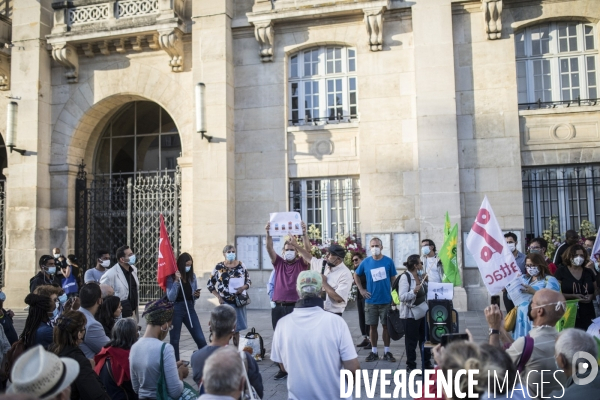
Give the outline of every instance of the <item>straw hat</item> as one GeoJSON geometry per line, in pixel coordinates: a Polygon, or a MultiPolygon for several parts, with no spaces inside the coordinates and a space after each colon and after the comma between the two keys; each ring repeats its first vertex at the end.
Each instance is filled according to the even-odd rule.
{"type": "Polygon", "coordinates": [[[21,355],[15,363],[11,371],[12,385],[8,388],[7,393],[11,393],[29,394],[38,397],[42,400],[46,400],[51,399],[64,390],[77,378],[80,369],[78,362],[70,358],[60,358],[56,355],[43,349],[41,344],[30,349],[21,355]]]}

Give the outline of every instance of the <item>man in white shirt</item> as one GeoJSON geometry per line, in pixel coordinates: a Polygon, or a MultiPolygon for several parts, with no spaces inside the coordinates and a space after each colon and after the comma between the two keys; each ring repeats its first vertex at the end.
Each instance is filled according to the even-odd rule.
{"type": "Polygon", "coordinates": [[[425,273],[428,277],[428,282],[442,283],[444,278],[443,267],[437,255],[437,251],[435,243],[430,239],[424,239],[421,243],[422,246],[421,251],[423,255],[421,258],[421,261],[425,270],[425,273]]]}
{"type": "Polygon", "coordinates": [[[346,255],[346,249],[336,243],[329,247],[327,256],[322,259],[318,259],[312,255],[309,251],[299,246],[295,240],[292,240],[292,244],[298,252],[310,265],[311,270],[322,274],[322,285],[323,289],[326,293],[326,297],[324,306],[324,310],[341,316],[347,305],[348,298],[353,281],[352,274],[343,261],[346,255]]]}
{"type": "Polygon", "coordinates": [[[296,287],[300,298],[293,312],[279,320],[273,336],[271,355],[273,361],[281,364],[288,373],[288,399],[297,400],[313,399],[322,400],[340,399],[340,370],[345,369],[355,373],[360,366],[349,329],[345,320],[323,310],[323,300],[319,297],[322,287],[322,275],[314,271],[304,271],[299,274],[296,287]]]}

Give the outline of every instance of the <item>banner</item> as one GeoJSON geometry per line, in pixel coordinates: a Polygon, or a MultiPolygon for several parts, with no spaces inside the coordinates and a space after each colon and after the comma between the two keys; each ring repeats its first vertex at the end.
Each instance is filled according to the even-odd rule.
{"type": "Polygon", "coordinates": [[[445,242],[450,233],[451,229],[451,223],[448,212],[446,212],[445,217],[443,242],[445,242]]]}
{"type": "Polygon", "coordinates": [[[167,277],[174,274],[177,270],[176,260],[175,259],[164,221],[163,215],[160,213],[160,232],[158,254],[158,262],[157,281],[160,287],[166,292],[166,283],[167,277]]]}
{"type": "Polygon", "coordinates": [[[269,232],[270,236],[279,236],[294,235],[298,236],[303,234],[301,224],[301,218],[299,212],[280,212],[276,213],[270,213],[270,230],[269,232]]]}
{"type": "Polygon", "coordinates": [[[590,258],[594,261],[600,261],[600,226],[593,246],[592,251],[590,258]]]}
{"type": "Polygon", "coordinates": [[[457,257],[458,229],[458,224],[456,224],[450,232],[438,253],[438,257],[442,263],[445,276],[443,282],[446,283],[451,283],[455,286],[461,286],[462,284],[460,273],[458,268],[457,257]]]}
{"type": "Polygon", "coordinates": [[[475,221],[467,238],[466,245],[476,262],[481,275],[482,279],[491,295],[496,295],[509,283],[521,275],[520,270],[516,263],[514,256],[506,244],[503,233],[486,196],[483,201],[475,221]]]}
{"type": "Polygon", "coordinates": [[[577,314],[578,306],[578,299],[571,300],[566,300],[566,308],[565,313],[561,319],[556,323],[556,331],[560,332],[565,329],[570,328],[574,328],[577,314]]]}

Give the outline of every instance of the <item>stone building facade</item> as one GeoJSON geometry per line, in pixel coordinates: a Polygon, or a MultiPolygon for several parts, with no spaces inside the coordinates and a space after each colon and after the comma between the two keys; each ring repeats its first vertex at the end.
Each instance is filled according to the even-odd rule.
{"type": "MultiPolygon", "coordinates": [[[[9,102],[17,103],[16,149],[25,149],[24,155],[8,148],[3,165],[5,202],[3,284],[10,304],[20,305],[40,256],[59,246],[66,253],[77,252],[84,237],[89,250],[109,243],[91,239],[109,220],[99,214],[89,219],[89,203],[82,202],[81,194],[96,181],[127,177],[134,193],[138,178],[166,170],[165,175],[176,180],[176,249],[194,255],[196,274],[205,281],[227,243],[240,243],[240,254],[257,258],[245,261],[252,267],[253,307],[269,307],[264,287],[271,272],[260,251],[270,211],[300,211],[304,219],[319,227],[326,239],[338,233],[385,236],[387,247],[397,261],[407,252],[417,254],[420,238],[432,238],[441,247],[443,220],[447,210],[461,237],[469,231],[480,204],[486,194],[503,229],[517,231],[524,237],[538,236],[547,227],[551,216],[558,215],[562,232],[586,219],[600,224],[600,105],[597,104],[600,8],[596,0],[6,0],[1,6],[0,109],[6,109],[9,102]],[[206,137],[196,127],[196,84],[205,83],[206,137]],[[79,218],[86,215],[90,224],[84,226],[79,218]]],[[[457,288],[455,306],[478,310],[489,298],[477,272],[459,246],[464,288],[457,288]]],[[[125,204],[113,216],[137,206],[138,224],[125,223],[127,232],[113,233],[110,250],[158,225],[156,211],[143,218],[146,204],[125,204]]],[[[152,281],[155,256],[139,259],[138,265],[152,281]]],[[[0,131],[6,144],[7,113],[0,112],[0,131]]],[[[156,248],[156,236],[144,238],[146,248],[156,248]]],[[[92,263],[88,254],[78,254],[83,263],[92,263]]],[[[202,296],[203,303],[213,302],[209,293],[202,296]]]]}

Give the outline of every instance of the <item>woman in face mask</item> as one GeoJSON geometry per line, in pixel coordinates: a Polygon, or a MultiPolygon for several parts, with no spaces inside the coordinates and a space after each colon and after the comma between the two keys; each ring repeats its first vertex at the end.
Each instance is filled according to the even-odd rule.
{"type": "Polygon", "coordinates": [[[176,360],[180,360],[179,353],[179,344],[182,326],[184,324],[192,336],[199,350],[207,345],[197,314],[194,308],[195,301],[200,297],[200,290],[197,286],[197,280],[193,270],[193,260],[190,254],[186,253],[182,253],[177,260],[177,272],[167,278],[167,296],[170,302],[174,302],[173,328],[170,334],[170,342],[174,349],[176,360]]]}
{"type": "Polygon", "coordinates": [[[575,328],[587,330],[592,321],[595,317],[595,312],[592,300],[596,289],[593,272],[588,268],[583,267],[589,262],[589,256],[585,248],[578,244],[570,246],[562,255],[563,266],[559,267],[554,277],[561,283],[561,290],[567,300],[578,299],[579,301],[575,328]]]}
{"type": "Polygon", "coordinates": [[[246,295],[246,290],[250,288],[251,284],[248,271],[242,262],[237,260],[235,247],[232,245],[228,245],[222,250],[225,260],[217,264],[210,277],[207,284],[208,289],[218,300],[220,304],[227,304],[235,308],[237,317],[236,330],[233,340],[233,344],[237,346],[239,342],[239,332],[247,328],[246,306],[237,306],[236,297],[246,295]]]}
{"type": "Polygon", "coordinates": [[[162,355],[164,375],[170,398],[177,399],[181,396],[184,386],[182,381],[188,376],[189,371],[182,361],[176,361],[173,346],[163,342],[171,328],[174,311],[173,303],[162,299],[147,303],[142,317],[146,318],[147,324],[145,334],[132,347],[129,355],[131,380],[133,389],[141,399],[157,399],[157,383],[162,372],[160,368],[161,359],[158,355],[162,355]]]}
{"type": "Polygon", "coordinates": [[[50,297],[31,293],[26,296],[25,303],[30,306],[24,329],[20,337],[24,342],[25,350],[36,345],[42,345],[46,350],[52,344],[53,338],[53,334],[52,327],[50,323],[51,319],[55,316],[58,310],[56,305],[57,297],[55,293],[50,297]]]}
{"type": "Polygon", "coordinates": [[[111,331],[114,326],[117,319],[121,318],[122,310],[121,301],[119,297],[115,296],[107,296],[99,307],[94,317],[97,321],[101,323],[104,329],[106,336],[111,337],[111,331]]]}
{"type": "Polygon", "coordinates": [[[529,308],[532,298],[536,291],[546,288],[560,292],[560,284],[550,273],[548,266],[544,258],[541,254],[533,253],[529,253],[526,257],[526,269],[527,273],[521,277],[522,281],[522,292],[527,294],[528,300],[523,302],[517,306],[517,318],[513,335],[514,340],[522,336],[526,336],[532,328],[532,322],[529,317],[529,308]]]}

